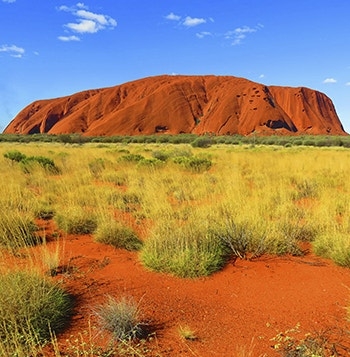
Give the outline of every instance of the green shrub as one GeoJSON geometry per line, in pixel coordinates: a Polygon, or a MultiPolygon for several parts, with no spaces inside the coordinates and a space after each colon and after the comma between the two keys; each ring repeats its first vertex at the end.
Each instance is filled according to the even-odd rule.
{"type": "Polygon", "coordinates": [[[307,139],[303,141],[303,145],[308,146],[315,146],[315,141],[311,139],[307,139]]]}
{"type": "Polygon", "coordinates": [[[134,231],[130,228],[121,223],[114,220],[104,220],[98,224],[94,237],[97,242],[114,246],[116,248],[120,248],[132,251],[141,249],[142,243],[137,236],[134,231]]]}
{"type": "Polygon", "coordinates": [[[171,156],[171,154],[170,152],[162,151],[156,151],[152,152],[153,159],[154,158],[164,162],[168,160],[171,156]]]}
{"type": "Polygon", "coordinates": [[[120,157],[118,161],[123,162],[129,162],[136,163],[140,161],[145,159],[142,155],[138,154],[128,154],[120,157]]]}
{"type": "Polygon", "coordinates": [[[211,137],[203,136],[204,137],[199,137],[194,140],[191,144],[192,147],[207,148],[211,146],[213,142],[213,141],[211,137]]]}
{"type": "Polygon", "coordinates": [[[200,173],[206,171],[207,171],[211,168],[212,164],[211,160],[206,158],[196,157],[185,157],[181,156],[183,157],[175,157],[172,161],[176,164],[178,164],[187,169],[191,171],[196,173],[200,173]]]}
{"type": "Polygon", "coordinates": [[[16,150],[14,150],[12,151],[6,152],[4,155],[4,157],[11,160],[12,161],[16,162],[20,162],[26,158],[26,155],[16,150]]]}
{"type": "Polygon", "coordinates": [[[61,171],[59,169],[55,164],[55,162],[47,157],[43,156],[28,156],[24,159],[20,161],[21,165],[24,172],[29,173],[31,172],[31,167],[34,162],[34,164],[36,163],[52,174],[57,174],[61,171]]]}
{"type": "Polygon", "coordinates": [[[162,166],[164,164],[163,161],[160,160],[156,158],[147,158],[140,160],[138,163],[138,167],[149,167],[154,168],[162,166]]]}
{"type": "Polygon", "coordinates": [[[107,302],[94,308],[94,314],[97,316],[100,328],[111,333],[115,340],[123,341],[141,337],[144,333],[139,317],[139,310],[138,306],[132,298],[123,297],[118,300],[111,296],[107,296],[107,302]]]}
{"type": "MultiPolygon", "coordinates": [[[[43,342],[50,339],[52,333],[59,332],[68,322],[72,306],[72,300],[67,293],[62,290],[58,285],[47,280],[36,273],[21,271],[17,271],[0,275],[0,342],[2,349],[6,348],[10,356],[17,356],[16,350],[21,346],[25,348],[29,348],[34,344],[43,342]]],[[[27,356],[31,356],[29,350],[27,356]]]]}
{"type": "Polygon", "coordinates": [[[294,140],[292,144],[293,145],[297,146],[301,146],[303,143],[303,141],[299,139],[300,140],[294,140]]]}
{"type": "Polygon", "coordinates": [[[49,172],[53,174],[58,174],[60,170],[58,169],[53,160],[43,156],[32,156],[28,157],[20,152],[15,150],[11,151],[4,154],[4,157],[9,159],[12,161],[20,163],[22,168],[25,173],[30,173],[33,166],[33,164],[37,163],[38,164],[42,167],[49,172]]]}

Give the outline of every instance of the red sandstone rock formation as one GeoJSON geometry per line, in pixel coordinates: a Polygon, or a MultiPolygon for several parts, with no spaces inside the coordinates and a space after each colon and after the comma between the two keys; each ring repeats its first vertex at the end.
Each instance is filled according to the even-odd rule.
{"type": "Polygon", "coordinates": [[[262,135],[281,134],[325,134],[342,135],[346,134],[338,117],[332,102],[325,94],[306,88],[298,88],[267,86],[241,78],[226,76],[169,76],[165,75],[146,78],[109,88],[85,91],[61,98],[36,101],[22,110],[5,129],[5,133],[29,134],[40,133],[58,134],[67,133],[81,133],[87,136],[138,135],[160,133],[176,134],[181,133],[214,133],[218,135],[235,134],[249,135],[253,133],[262,135]]]}

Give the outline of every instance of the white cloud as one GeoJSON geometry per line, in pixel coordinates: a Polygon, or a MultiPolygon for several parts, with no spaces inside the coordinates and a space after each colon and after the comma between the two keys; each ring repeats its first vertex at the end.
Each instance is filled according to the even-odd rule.
{"type": "MultiPolygon", "coordinates": [[[[193,27],[197,26],[201,24],[207,23],[207,19],[202,18],[198,18],[189,16],[186,16],[184,19],[182,16],[175,14],[172,11],[171,13],[165,16],[165,19],[178,22],[179,25],[186,27],[193,27]]],[[[211,18],[209,18],[210,23],[215,21],[211,18]]]]}
{"type": "Polygon", "coordinates": [[[3,2],[8,3],[13,3],[17,0],[2,0],[3,2]]]}
{"type": "Polygon", "coordinates": [[[58,39],[64,42],[76,41],[80,41],[80,38],[74,35],[70,36],[58,36],[58,39]]]}
{"type": "Polygon", "coordinates": [[[264,74],[260,74],[259,77],[261,79],[265,77],[265,75],[264,74]]]}
{"type": "Polygon", "coordinates": [[[113,27],[117,26],[117,22],[114,19],[107,15],[97,14],[84,10],[78,10],[76,13],[77,16],[82,18],[84,19],[91,20],[97,23],[104,28],[109,26],[113,27]]]}
{"type": "MultiPolygon", "coordinates": [[[[117,25],[117,21],[108,15],[103,14],[99,14],[88,11],[88,7],[83,3],[78,3],[73,7],[69,7],[65,5],[58,7],[58,10],[72,13],[76,18],[76,22],[69,22],[63,26],[70,31],[75,32],[81,34],[89,33],[90,34],[95,33],[102,30],[115,28],[117,25]]],[[[79,41],[80,39],[76,36],[59,36],[58,38],[63,41],[79,41]]]]}
{"type": "Polygon", "coordinates": [[[344,85],[349,86],[350,86],[350,82],[348,82],[344,85]]]}
{"type": "Polygon", "coordinates": [[[66,27],[75,32],[80,33],[95,33],[99,31],[99,24],[91,20],[81,20],[77,23],[70,23],[63,25],[66,27]]]}
{"type": "Polygon", "coordinates": [[[88,9],[88,5],[87,7],[84,3],[78,3],[75,5],[79,8],[84,9],[88,9]]]}
{"type": "Polygon", "coordinates": [[[322,82],[326,84],[331,83],[335,83],[338,81],[336,79],[332,78],[327,78],[322,82]]]}
{"type": "Polygon", "coordinates": [[[185,27],[192,27],[197,26],[199,25],[207,22],[208,21],[202,18],[193,18],[189,16],[187,16],[182,23],[185,27]]]}
{"type": "Polygon", "coordinates": [[[8,53],[11,56],[16,58],[20,58],[24,56],[25,51],[24,49],[15,45],[3,45],[1,46],[0,47],[0,52],[8,53]]]}
{"type": "Polygon", "coordinates": [[[254,33],[256,32],[264,26],[261,25],[255,26],[257,27],[252,28],[248,26],[239,27],[231,31],[229,31],[225,33],[225,37],[226,39],[231,41],[232,46],[239,45],[240,45],[245,38],[246,38],[248,34],[254,33]]]}
{"type": "Polygon", "coordinates": [[[196,36],[201,39],[208,36],[212,36],[212,33],[211,32],[203,31],[202,32],[196,33],[196,36]]]}
{"type": "Polygon", "coordinates": [[[174,21],[180,21],[181,17],[182,16],[177,15],[172,12],[166,16],[165,17],[166,19],[174,21]]]}
{"type": "Polygon", "coordinates": [[[60,6],[56,9],[59,11],[64,11],[68,12],[73,10],[72,9],[65,5],[61,5],[63,6],[60,6]]]}

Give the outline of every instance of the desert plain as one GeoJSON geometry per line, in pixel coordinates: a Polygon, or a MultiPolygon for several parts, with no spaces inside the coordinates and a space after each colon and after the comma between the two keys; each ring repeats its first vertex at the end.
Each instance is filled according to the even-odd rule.
{"type": "MultiPolygon", "coordinates": [[[[348,356],[350,343],[348,310],[350,291],[349,219],[350,215],[349,152],[346,147],[327,147],[259,145],[232,145],[216,144],[205,148],[184,144],[155,143],[151,144],[96,143],[74,144],[52,143],[0,143],[1,207],[3,213],[0,224],[1,262],[0,268],[3,276],[16,272],[34,273],[71,296],[72,306],[64,324],[38,344],[36,337],[18,336],[16,341],[4,338],[4,320],[0,324],[0,350],[3,356],[251,356],[348,356]],[[118,339],[102,325],[97,312],[110,298],[136,302],[137,320],[142,333],[118,339]]],[[[8,294],[0,291],[0,300],[8,294]]]]}

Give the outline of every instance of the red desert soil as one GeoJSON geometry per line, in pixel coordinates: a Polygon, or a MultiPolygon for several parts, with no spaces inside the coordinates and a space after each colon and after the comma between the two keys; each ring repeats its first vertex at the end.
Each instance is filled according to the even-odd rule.
{"type": "MultiPolygon", "coordinates": [[[[60,248],[64,249],[61,265],[67,268],[53,279],[60,281],[77,299],[71,326],[62,334],[58,336],[58,341],[62,348],[67,345],[66,339],[77,338],[89,329],[89,321],[94,325],[93,308],[105,301],[107,294],[115,297],[130,296],[140,303],[143,320],[148,322],[151,332],[155,332],[155,338],[146,344],[152,352],[151,356],[200,356],[204,357],[225,356],[276,356],[279,354],[271,347],[276,343],[270,340],[279,333],[300,325],[299,339],[307,333],[320,333],[329,332],[337,347],[341,344],[349,346],[350,341],[349,332],[342,334],[349,329],[346,308],[349,304],[350,269],[335,266],[332,262],[316,257],[311,252],[302,257],[290,257],[263,256],[252,261],[246,260],[238,260],[233,264],[228,264],[225,269],[209,277],[194,279],[183,279],[146,270],[141,264],[136,253],[117,249],[94,242],[91,236],[68,236],[59,240],[60,248]],[[192,341],[182,339],[178,331],[180,326],[189,326],[199,339],[192,341]],[[245,349],[246,354],[238,354],[245,349]]],[[[54,241],[47,243],[49,248],[55,249],[56,243],[54,241]]]]}
{"type": "Polygon", "coordinates": [[[296,88],[276,86],[267,86],[241,78],[229,76],[170,76],[164,75],[141,79],[113,87],[86,91],[60,98],[36,101],[24,108],[5,129],[5,133],[25,134],[44,133],[54,134],[71,133],[80,133],[87,136],[146,135],[157,133],[177,134],[182,133],[193,133],[197,134],[212,133],[220,135],[239,134],[243,135],[256,134],[266,135],[277,134],[323,134],[346,135],[331,100],[324,94],[314,90],[302,87],[296,88]]]}

